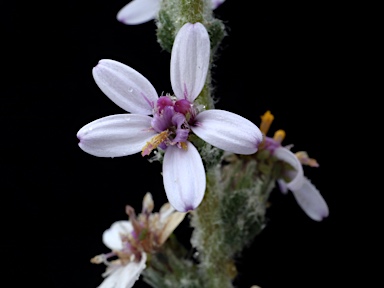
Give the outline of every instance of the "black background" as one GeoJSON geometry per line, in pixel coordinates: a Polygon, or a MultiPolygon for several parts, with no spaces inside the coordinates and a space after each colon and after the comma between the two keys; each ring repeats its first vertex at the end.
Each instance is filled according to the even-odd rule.
{"type": "MultiPolygon", "coordinates": [[[[1,121],[1,141],[2,221],[4,262],[7,268],[3,275],[16,287],[32,286],[59,288],[92,288],[101,283],[104,266],[91,264],[89,260],[94,256],[108,251],[101,241],[102,232],[116,220],[127,219],[124,205],[129,204],[140,211],[142,198],[147,190],[152,193],[157,209],[166,201],[159,162],[151,164],[139,155],[112,159],[94,157],[83,152],[77,145],[76,133],[84,125],[98,118],[124,112],[112,102],[99,90],[92,77],[91,71],[100,59],[113,59],[129,65],[147,77],[159,93],[172,91],[169,78],[169,53],[162,50],[156,41],[155,26],[153,21],[138,26],[126,26],[116,20],[116,12],[128,2],[122,0],[49,2],[23,1],[8,3],[4,8],[2,45],[3,57],[1,121]]],[[[215,16],[226,23],[228,35],[222,43],[212,74],[218,102],[215,107],[242,115],[258,125],[262,114],[269,109],[275,116],[269,136],[277,129],[284,129],[287,134],[284,144],[294,144],[293,152],[305,150],[320,163],[320,168],[305,168],[305,173],[320,190],[330,209],[330,216],[322,222],[316,222],[308,218],[296,203],[291,193],[283,195],[277,190],[272,193],[267,227],[237,261],[239,274],[235,285],[247,288],[254,284],[264,287],[321,287],[330,282],[334,263],[338,261],[335,219],[339,213],[336,203],[340,193],[330,190],[330,185],[321,185],[321,171],[324,166],[320,151],[320,144],[326,133],[323,122],[321,85],[318,68],[320,23],[313,21],[313,8],[283,5],[268,1],[257,1],[248,7],[238,1],[228,0],[215,11],[215,16]]],[[[191,231],[186,221],[174,233],[188,246],[191,231]]],[[[149,287],[139,280],[135,287],[149,287]]]]}

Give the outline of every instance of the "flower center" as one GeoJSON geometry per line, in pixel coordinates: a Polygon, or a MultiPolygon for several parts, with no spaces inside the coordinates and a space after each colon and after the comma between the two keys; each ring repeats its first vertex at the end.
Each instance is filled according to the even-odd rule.
{"type": "Polygon", "coordinates": [[[190,124],[193,120],[197,112],[191,103],[185,99],[178,100],[168,94],[167,96],[160,96],[155,105],[151,126],[158,134],[151,139],[142,149],[142,156],[149,155],[151,151],[157,148],[165,149],[171,145],[176,145],[182,149],[187,149],[187,145],[186,142],[188,138],[190,130],[190,124]]]}

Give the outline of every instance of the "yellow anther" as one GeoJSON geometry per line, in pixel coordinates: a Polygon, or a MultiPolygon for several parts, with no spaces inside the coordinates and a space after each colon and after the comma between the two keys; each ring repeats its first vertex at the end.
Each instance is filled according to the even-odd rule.
{"type": "Polygon", "coordinates": [[[268,110],[265,114],[261,116],[261,120],[260,129],[263,134],[266,135],[269,129],[272,122],[273,122],[274,118],[273,114],[268,110]]]}
{"type": "Polygon", "coordinates": [[[188,146],[187,148],[187,143],[185,142],[180,142],[181,147],[183,150],[187,150],[188,146]]]}
{"type": "Polygon", "coordinates": [[[149,155],[153,149],[156,149],[161,143],[167,139],[168,135],[168,130],[166,130],[162,132],[155,136],[148,142],[146,144],[142,149],[142,156],[149,155]]]}
{"type": "Polygon", "coordinates": [[[308,154],[304,151],[300,151],[294,154],[296,155],[296,156],[302,164],[307,165],[311,167],[319,167],[319,165],[316,159],[312,158],[309,158],[308,154]]]}
{"type": "Polygon", "coordinates": [[[277,142],[281,144],[284,139],[286,135],[285,131],[280,129],[281,130],[277,130],[274,135],[273,139],[277,142]]]}

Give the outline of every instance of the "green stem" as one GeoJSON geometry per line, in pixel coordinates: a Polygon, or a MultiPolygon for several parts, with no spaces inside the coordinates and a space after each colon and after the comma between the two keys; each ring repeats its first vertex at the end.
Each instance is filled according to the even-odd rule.
{"type": "Polygon", "coordinates": [[[199,270],[204,283],[204,287],[209,288],[222,287],[220,288],[232,287],[232,280],[236,274],[236,270],[232,258],[230,254],[226,253],[226,246],[223,240],[224,235],[221,233],[224,231],[221,223],[221,215],[219,207],[222,190],[219,184],[220,180],[220,176],[218,168],[214,167],[207,171],[207,186],[204,199],[198,208],[192,212],[191,225],[194,229],[191,240],[192,245],[198,250],[199,270]]]}
{"type": "MultiPolygon", "coordinates": [[[[193,23],[199,22],[203,23],[204,21],[205,8],[206,6],[205,0],[181,0],[180,3],[181,13],[181,17],[185,19],[186,23],[188,22],[193,23]]],[[[185,24],[184,22],[182,25],[185,24]]]]}

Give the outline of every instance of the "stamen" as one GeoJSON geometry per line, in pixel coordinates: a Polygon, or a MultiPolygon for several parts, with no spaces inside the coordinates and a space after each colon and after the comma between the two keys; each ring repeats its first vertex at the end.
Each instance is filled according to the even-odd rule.
{"type": "Polygon", "coordinates": [[[187,150],[188,147],[186,142],[180,142],[180,145],[183,150],[187,150]]]}
{"type": "Polygon", "coordinates": [[[135,220],[136,219],[136,215],[135,211],[133,207],[129,205],[126,205],[125,210],[126,210],[126,214],[127,214],[131,222],[135,220]]]}
{"type": "Polygon", "coordinates": [[[104,254],[100,254],[102,255],[98,255],[94,257],[89,261],[94,264],[98,264],[102,263],[106,260],[106,256],[105,258],[104,254]]]}
{"type": "Polygon", "coordinates": [[[101,254],[94,257],[89,261],[94,264],[99,264],[103,263],[108,266],[111,263],[106,259],[116,256],[116,254],[115,252],[111,252],[106,254],[101,254]]]}
{"type": "Polygon", "coordinates": [[[260,126],[260,131],[265,135],[266,135],[269,129],[272,122],[273,122],[274,118],[273,114],[268,110],[265,114],[261,116],[261,121],[262,119],[260,126]]]}
{"type": "Polygon", "coordinates": [[[312,158],[309,158],[308,154],[304,151],[300,151],[300,152],[295,153],[296,156],[302,164],[307,165],[311,167],[319,167],[319,165],[316,159],[312,158]]]}
{"type": "Polygon", "coordinates": [[[164,131],[155,136],[148,142],[146,144],[142,149],[142,156],[145,156],[150,154],[152,150],[157,148],[160,144],[168,138],[168,129],[164,131]]]}
{"type": "Polygon", "coordinates": [[[281,130],[277,130],[274,135],[273,139],[277,142],[281,144],[284,139],[286,135],[285,131],[280,129],[281,130]]]}
{"type": "Polygon", "coordinates": [[[144,197],[143,199],[142,208],[142,213],[148,215],[153,211],[154,206],[154,202],[152,196],[150,192],[147,192],[144,197]]]}

